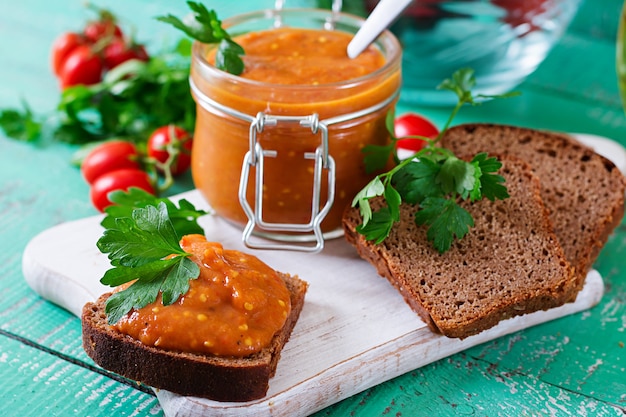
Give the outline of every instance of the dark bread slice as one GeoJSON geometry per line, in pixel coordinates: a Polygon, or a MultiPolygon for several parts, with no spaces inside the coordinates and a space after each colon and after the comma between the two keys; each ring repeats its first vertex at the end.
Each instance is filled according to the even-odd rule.
{"type": "Polygon", "coordinates": [[[568,135],[505,125],[481,124],[464,124],[449,129],[442,139],[441,145],[461,155],[485,152],[492,154],[511,154],[531,164],[536,175],[540,178],[542,190],[541,194],[545,205],[549,209],[555,232],[569,262],[575,269],[578,287],[582,288],[586,275],[612,232],[620,223],[624,214],[624,195],[626,182],[620,170],[610,161],[568,135]]]}
{"type": "MultiPolygon", "coordinates": [[[[464,338],[490,328],[502,320],[519,315],[560,306],[573,297],[575,290],[573,271],[566,259],[554,233],[546,210],[541,199],[539,180],[524,161],[503,157],[503,166],[499,173],[505,177],[510,198],[493,202],[485,199],[472,203],[461,203],[474,217],[475,225],[463,239],[454,243],[449,251],[439,254],[427,240],[425,227],[417,226],[414,221],[415,207],[405,203],[401,204],[401,220],[393,228],[386,240],[379,244],[368,241],[354,229],[362,222],[358,209],[350,208],[344,213],[343,222],[346,239],[356,247],[360,256],[374,265],[380,275],[387,278],[399,291],[407,302],[433,330],[450,337],[464,338]]],[[[380,207],[385,201],[373,199],[372,207],[380,207]]]]}
{"type": "Polygon", "coordinates": [[[145,345],[130,336],[120,333],[107,324],[107,318],[105,314],[105,303],[111,293],[104,294],[95,302],[86,304],[82,311],[83,346],[88,355],[99,365],[108,370],[153,387],[170,391],[181,395],[203,397],[218,401],[244,402],[261,398],[266,395],[269,385],[269,379],[274,376],[282,348],[288,340],[302,309],[308,284],[297,277],[280,274],[291,294],[291,312],[283,328],[273,338],[270,346],[256,354],[242,358],[213,356],[164,350],[145,345]]]}

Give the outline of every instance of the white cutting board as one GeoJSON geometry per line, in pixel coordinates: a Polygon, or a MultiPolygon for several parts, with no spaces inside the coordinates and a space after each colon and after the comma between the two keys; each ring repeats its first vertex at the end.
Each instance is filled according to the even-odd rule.
{"type": "MultiPolygon", "coordinates": [[[[305,416],[380,383],[473,346],[531,326],[590,308],[600,301],[604,288],[601,276],[594,270],[588,274],[585,286],[574,302],[548,311],[534,313],[504,321],[493,328],[463,340],[453,339],[432,333],[386,280],[378,276],[372,266],[358,257],[354,249],[341,238],[327,242],[324,250],[317,254],[277,251],[257,251],[245,248],[241,242],[241,231],[216,216],[205,216],[200,220],[208,239],[221,242],[225,247],[253,253],[277,270],[298,275],[310,284],[301,316],[283,352],[266,397],[256,401],[241,403],[225,403],[192,397],[183,397],[160,389],[155,392],[167,416],[305,416]]],[[[58,225],[39,234],[30,241],[23,254],[23,273],[28,284],[43,297],[79,316],[83,305],[109,289],[98,282],[109,266],[106,256],[99,252],[95,244],[102,234],[101,215],[58,225]]],[[[626,164],[622,147],[609,140],[608,151],[621,170],[626,164]]],[[[198,192],[192,191],[176,197],[184,197],[199,207],[208,208],[198,192]]],[[[606,139],[586,137],[587,142],[601,147],[606,139]]]]}

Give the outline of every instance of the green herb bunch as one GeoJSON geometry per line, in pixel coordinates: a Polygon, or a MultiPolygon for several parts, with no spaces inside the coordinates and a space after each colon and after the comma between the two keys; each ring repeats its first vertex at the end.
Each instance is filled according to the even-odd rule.
{"type": "Polygon", "coordinates": [[[443,135],[462,106],[466,104],[475,105],[481,103],[477,99],[508,97],[518,94],[512,93],[496,96],[478,95],[473,97],[471,90],[475,84],[474,72],[470,69],[461,69],[440,84],[438,88],[452,91],[457,95],[458,101],[444,127],[436,138],[418,137],[428,143],[424,148],[407,158],[400,161],[396,151],[396,138],[394,134],[394,114],[390,111],[386,121],[392,142],[385,146],[369,145],[364,148],[366,169],[370,172],[383,170],[392,156],[397,164],[388,171],[378,175],[355,196],[351,205],[358,206],[363,221],[356,230],[368,239],[380,244],[388,236],[394,224],[400,220],[400,206],[403,202],[416,205],[415,223],[427,226],[427,238],[440,253],[447,252],[455,239],[462,239],[474,224],[472,215],[458,203],[465,200],[474,201],[484,198],[492,200],[509,198],[503,177],[496,173],[502,165],[497,159],[484,153],[477,154],[469,161],[460,159],[447,149],[437,146],[443,135]],[[369,200],[380,195],[384,198],[387,205],[373,212],[369,200]]]}
{"type": "MultiPolygon", "coordinates": [[[[67,88],[63,91],[56,109],[48,114],[35,114],[25,100],[20,108],[0,109],[0,127],[7,136],[20,141],[35,142],[45,137],[72,144],[86,144],[114,138],[130,141],[142,145],[154,130],[161,126],[173,124],[193,133],[195,126],[195,103],[189,90],[189,75],[191,63],[191,41],[185,37],[171,49],[165,49],[151,56],[148,61],[130,60],[107,72],[101,82],[93,85],[78,85],[67,88]]],[[[157,17],[157,20],[173,25],[192,38],[204,43],[217,43],[216,67],[236,75],[243,71],[244,65],[240,56],[244,54],[243,49],[231,39],[229,34],[223,29],[215,11],[206,9],[202,4],[188,1],[195,18],[194,23],[188,24],[171,15],[157,17]]]]}
{"type": "Polygon", "coordinates": [[[55,131],[56,138],[64,142],[81,143],[97,141],[112,138],[122,138],[137,143],[143,143],[155,129],[163,125],[174,124],[192,133],[195,126],[195,104],[189,90],[188,79],[190,67],[189,59],[191,48],[190,42],[183,39],[173,49],[154,56],[147,62],[132,60],[120,65],[107,73],[101,83],[91,86],[78,85],[64,90],[58,107],[60,124],[55,131]]]}
{"type": "Polygon", "coordinates": [[[0,109],[0,126],[9,137],[22,141],[35,142],[45,137],[62,142],[81,145],[115,138],[143,144],[154,130],[163,125],[174,124],[192,133],[195,126],[195,104],[189,90],[189,80],[191,42],[183,38],[175,47],[154,55],[147,62],[131,60],[120,65],[107,73],[101,82],[90,86],[78,85],[67,88],[63,91],[56,109],[48,114],[34,114],[26,102],[22,103],[22,108],[0,109]]]}
{"type": "Polygon", "coordinates": [[[189,280],[199,277],[199,266],[189,259],[190,254],[181,249],[179,242],[183,235],[194,233],[205,234],[196,220],[207,212],[195,208],[189,201],[183,199],[178,202],[178,206],[168,199],[155,197],[139,189],[131,188],[128,192],[118,191],[112,193],[111,200],[117,204],[106,209],[106,215],[101,224],[106,230],[96,244],[101,252],[107,254],[112,266],[101,279],[102,284],[114,287],[134,281],[131,285],[109,297],[105,306],[109,324],[113,324],[133,309],[139,309],[156,300],[161,292],[163,305],[172,304],[189,289],[189,280]]]}

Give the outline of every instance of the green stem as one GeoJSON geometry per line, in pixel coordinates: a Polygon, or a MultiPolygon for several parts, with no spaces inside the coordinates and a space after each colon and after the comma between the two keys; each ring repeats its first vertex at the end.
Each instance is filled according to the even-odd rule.
{"type": "Polygon", "coordinates": [[[464,104],[464,101],[458,101],[448,118],[443,128],[442,128],[437,136],[433,141],[433,145],[438,143],[442,138],[444,133],[447,131],[456,115],[464,104]]]}

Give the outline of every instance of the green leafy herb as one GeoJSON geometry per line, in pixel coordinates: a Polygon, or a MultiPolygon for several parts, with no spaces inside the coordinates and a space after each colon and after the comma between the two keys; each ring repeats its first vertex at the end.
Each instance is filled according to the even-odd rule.
{"type": "Polygon", "coordinates": [[[399,219],[399,208],[402,202],[417,205],[419,209],[415,216],[416,223],[427,227],[427,238],[440,253],[447,252],[455,239],[462,239],[474,224],[472,217],[458,202],[465,200],[475,201],[484,197],[492,200],[509,198],[502,176],[496,174],[502,164],[495,158],[483,153],[478,154],[470,161],[459,159],[450,150],[436,146],[459,110],[465,104],[479,105],[477,98],[500,98],[518,95],[514,93],[494,96],[480,95],[473,96],[471,90],[475,84],[474,72],[470,69],[461,69],[440,84],[439,88],[450,90],[457,95],[458,101],[444,127],[435,139],[422,138],[428,145],[410,157],[403,160],[398,159],[395,143],[397,139],[393,133],[394,113],[389,112],[386,122],[393,143],[385,146],[368,146],[364,148],[366,169],[370,172],[382,170],[391,157],[398,163],[390,170],[378,175],[355,196],[351,205],[358,206],[363,220],[357,231],[376,243],[381,243],[389,234],[393,226],[399,219]],[[380,195],[385,199],[387,205],[376,211],[372,210],[369,200],[380,195]]]}
{"type": "Polygon", "coordinates": [[[185,23],[177,17],[170,14],[166,16],[156,17],[159,21],[170,24],[176,28],[182,31],[190,37],[200,42],[210,44],[214,43],[218,44],[215,61],[215,66],[219,69],[235,75],[240,75],[245,67],[240,55],[244,55],[244,51],[242,47],[232,40],[229,34],[222,28],[222,24],[214,10],[208,10],[204,5],[189,0],[187,3],[192,11],[194,18],[194,22],[190,24],[185,23]]]}
{"type": "Polygon", "coordinates": [[[209,213],[208,212],[198,209],[191,203],[185,199],[179,200],[178,206],[169,199],[157,197],[139,188],[132,187],[127,191],[120,190],[112,192],[108,197],[113,204],[105,209],[106,216],[100,224],[106,228],[114,228],[118,218],[131,217],[134,210],[138,208],[144,208],[148,206],[156,206],[162,203],[166,205],[168,217],[172,224],[177,235],[178,239],[187,234],[204,234],[204,231],[197,221],[201,217],[209,213]]]}
{"type": "Polygon", "coordinates": [[[138,143],[144,143],[152,132],[162,125],[175,124],[192,133],[195,123],[195,104],[189,90],[188,80],[190,65],[187,53],[189,41],[180,41],[173,51],[153,56],[148,62],[134,60],[123,63],[106,74],[102,82],[92,86],[77,85],[64,90],[58,108],[58,126],[53,133],[54,137],[60,141],[80,144],[114,138],[121,138],[138,143]]]}
{"type": "Polygon", "coordinates": [[[190,255],[181,249],[179,242],[179,237],[169,217],[167,204],[161,200],[157,206],[149,205],[143,208],[133,209],[130,217],[117,217],[112,221],[107,222],[104,234],[97,242],[97,246],[101,252],[107,254],[113,268],[108,270],[100,281],[105,285],[116,286],[135,281],[127,288],[112,295],[107,301],[106,308],[109,324],[115,323],[132,309],[137,309],[155,301],[160,292],[162,296],[163,305],[170,305],[189,289],[189,280],[199,277],[199,267],[189,259],[190,255]]]}
{"type": "Polygon", "coordinates": [[[0,111],[0,126],[9,137],[22,141],[32,142],[37,140],[40,136],[42,127],[42,123],[36,119],[27,103],[23,102],[23,110],[15,109],[6,109],[0,111]]]}

